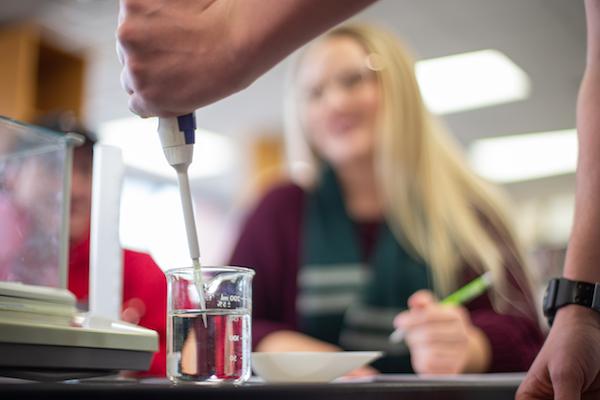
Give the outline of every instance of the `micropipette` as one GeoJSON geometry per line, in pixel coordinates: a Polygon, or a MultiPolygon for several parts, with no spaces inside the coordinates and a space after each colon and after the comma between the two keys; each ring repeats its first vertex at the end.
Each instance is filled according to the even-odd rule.
{"type": "MultiPolygon", "coordinates": [[[[190,113],[176,118],[159,118],[158,132],[165,156],[168,162],[176,171],[178,180],[189,251],[194,266],[194,281],[199,298],[199,303],[201,310],[205,310],[204,288],[201,270],[199,248],[188,175],[188,170],[193,158],[193,147],[195,140],[196,123],[194,114],[190,113]]],[[[205,327],[207,324],[207,316],[203,313],[203,320],[205,327]]]]}

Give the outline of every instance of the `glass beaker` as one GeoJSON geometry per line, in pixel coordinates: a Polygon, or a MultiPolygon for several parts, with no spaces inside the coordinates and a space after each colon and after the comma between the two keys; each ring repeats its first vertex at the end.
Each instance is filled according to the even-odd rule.
{"type": "Polygon", "coordinates": [[[213,383],[228,383],[239,384],[245,382],[251,375],[251,320],[252,288],[251,284],[254,271],[247,268],[227,266],[220,267],[201,267],[206,309],[201,308],[198,292],[200,287],[195,284],[193,267],[179,268],[166,271],[168,284],[167,333],[167,376],[172,382],[213,383]]]}

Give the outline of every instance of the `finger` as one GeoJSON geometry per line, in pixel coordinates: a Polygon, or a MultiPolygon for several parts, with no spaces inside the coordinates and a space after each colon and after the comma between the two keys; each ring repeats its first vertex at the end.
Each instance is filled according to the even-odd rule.
{"type": "Polygon", "coordinates": [[[215,3],[216,0],[201,0],[196,3],[196,5],[203,11],[204,11],[214,3],[215,3]]]}
{"type": "Polygon", "coordinates": [[[123,66],[125,65],[125,56],[124,51],[119,41],[117,39],[115,42],[115,48],[118,59],[120,64],[123,66]]]}
{"type": "Polygon", "coordinates": [[[461,372],[461,367],[460,362],[456,362],[461,358],[455,354],[448,356],[444,355],[442,356],[431,353],[426,355],[414,357],[411,358],[411,362],[416,372],[420,374],[455,374],[461,372]]]}
{"type": "Polygon", "coordinates": [[[124,18],[129,17],[136,15],[142,15],[148,13],[148,8],[152,3],[145,2],[144,0],[119,0],[119,15],[124,18]]]}
{"type": "Polygon", "coordinates": [[[516,397],[515,395],[515,400],[539,400],[548,399],[552,397],[544,397],[538,396],[529,392],[517,392],[516,397]]]}
{"type": "Polygon", "coordinates": [[[460,322],[461,318],[458,312],[452,308],[445,307],[445,306],[434,305],[422,310],[411,310],[410,312],[398,319],[398,327],[404,329],[409,330],[417,326],[433,323],[452,322],[460,322]]]}
{"type": "Polygon", "coordinates": [[[541,400],[545,399],[552,398],[552,394],[546,394],[537,388],[537,385],[530,379],[529,374],[519,387],[514,400],[541,400]]]}
{"type": "Polygon", "coordinates": [[[431,360],[432,362],[441,361],[450,362],[454,362],[459,359],[463,357],[463,350],[455,348],[446,346],[431,346],[416,352],[415,355],[422,360],[431,360]]]}
{"type": "Polygon", "coordinates": [[[436,298],[431,291],[427,290],[419,290],[410,296],[408,300],[408,305],[410,309],[417,308],[424,308],[428,306],[437,302],[436,298]]]}
{"type": "Polygon", "coordinates": [[[115,32],[115,46],[118,59],[121,65],[125,65],[124,53],[122,47],[121,47],[118,35],[120,25],[121,25],[125,18],[125,13],[123,9],[122,1],[119,1],[119,10],[118,17],[117,28],[115,32]]]}
{"type": "Polygon", "coordinates": [[[406,331],[406,340],[409,347],[416,346],[450,345],[464,344],[467,340],[466,333],[462,330],[460,326],[446,323],[436,323],[425,326],[422,326],[406,331]]]}
{"type": "Polygon", "coordinates": [[[139,314],[135,309],[131,308],[127,308],[121,312],[121,320],[130,323],[134,324],[138,324],[139,323],[141,318],[139,314]]]}
{"type": "Polygon", "coordinates": [[[143,118],[151,117],[157,114],[152,112],[150,108],[141,96],[136,93],[132,93],[129,98],[128,106],[130,111],[135,114],[143,118]]]}
{"type": "Polygon", "coordinates": [[[155,117],[174,117],[185,114],[187,113],[183,111],[175,111],[164,109],[154,106],[149,102],[144,99],[139,93],[135,92],[130,96],[128,106],[130,111],[135,114],[143,118],[155,117]]]}
{"type": "Polygon", "coordinates": [[[435,304],[425,309],[415,309],[407,311],[404,311],[394,317],[394,325],[396,328],[405,329],[415,326],[431,322],[453,320],[458,318],[453,309],[443,306],[443,307],[438,304],[435,304]]]}
{"type": "Polygon", "coordinates": [[[407,319],[411,318],[410,313],[409,311],[403,311],[395,316],[394,319],[393,324],[396,329],[403,329],[407,319]]]}
{"type": "Polygon", "coordinates": [[[125,17],[127,13],[127,9],[126,5],[127,1],[125,0],[119,0],[119,22],[121,22],[122,18],[124,18],[125,17]]]}
{"type": "Polygon", "coordinates": [[[563,369],[558,372],[551,374],[551,376],[554,392],[554,400],[579,400],[581,397],[581,393],[583,385],[583,380],[578,377],[573,371],[568,371],[563,369]]]}
{"type": "Polygon", "coordinates": [[[131,95],[134,93],[133,86],[132,82],[127,69],[125,66],[121,71],[120,78],[120,82],[122,87],[127,93],[127,94],[131,95]]]}
{"type": "Polygon", "coordinates": [[[117,22],[117,26],[118,26],[123,22],[126,17],[126,10],[123,4],[123,1],[121,0],[119,2],[118,17],[117,22]]]}
{"type": "Polygon", "coordinates": [[[420,372],[421,374],[444,375],[452,375],[460,373],[461,369],[459,365],[453,360],[442,360],[438,359],[433,362],[429,367],[420,372]]]}
{"type": "Polygon", "coordinates": [[[553,391],[552,384],[549,373],[545,349],[543,348],[530,368],[525,378],[519,387],[516,396],[516,400],[537,400],[553,398],[553,391]]]}
{"type": "Polygon", "coordinates": [[[115,33],[116,40],[124,51],[130,50],[138,52],[148,52],[153,42],[148,40],[148,29],[150,29],[148,22],[143,16],[131,14],[119,13],[119,21],[115,33]]]}

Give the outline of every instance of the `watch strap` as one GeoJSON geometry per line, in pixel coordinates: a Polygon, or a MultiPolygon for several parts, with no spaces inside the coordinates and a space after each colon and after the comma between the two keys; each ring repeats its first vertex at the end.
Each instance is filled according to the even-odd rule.
{"type": "Polygon", "coordinates": [[[593,283],[578,281],[574,281],[563,278],[557,278],[551,280],[548,286],[544,300],[544,315],[548,318],[550,323],[552,323],[557,310],[567,305],[574,304],[590,308],[600,312],[600,283],[593,283]]]}

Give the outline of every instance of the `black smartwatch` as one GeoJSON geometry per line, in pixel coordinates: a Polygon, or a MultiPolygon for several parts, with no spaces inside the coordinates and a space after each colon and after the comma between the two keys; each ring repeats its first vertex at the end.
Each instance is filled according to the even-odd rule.
{"type": "Polygon", "coordinates": [[[563,278],[555,278],[550,281],[546,290],[543,303],[543,312],[551,326],[558,309],[567,305],[574,304],[590,308],[600,313],[600,283],[591,283],[578,281],[574,281],[563,278]]]}

